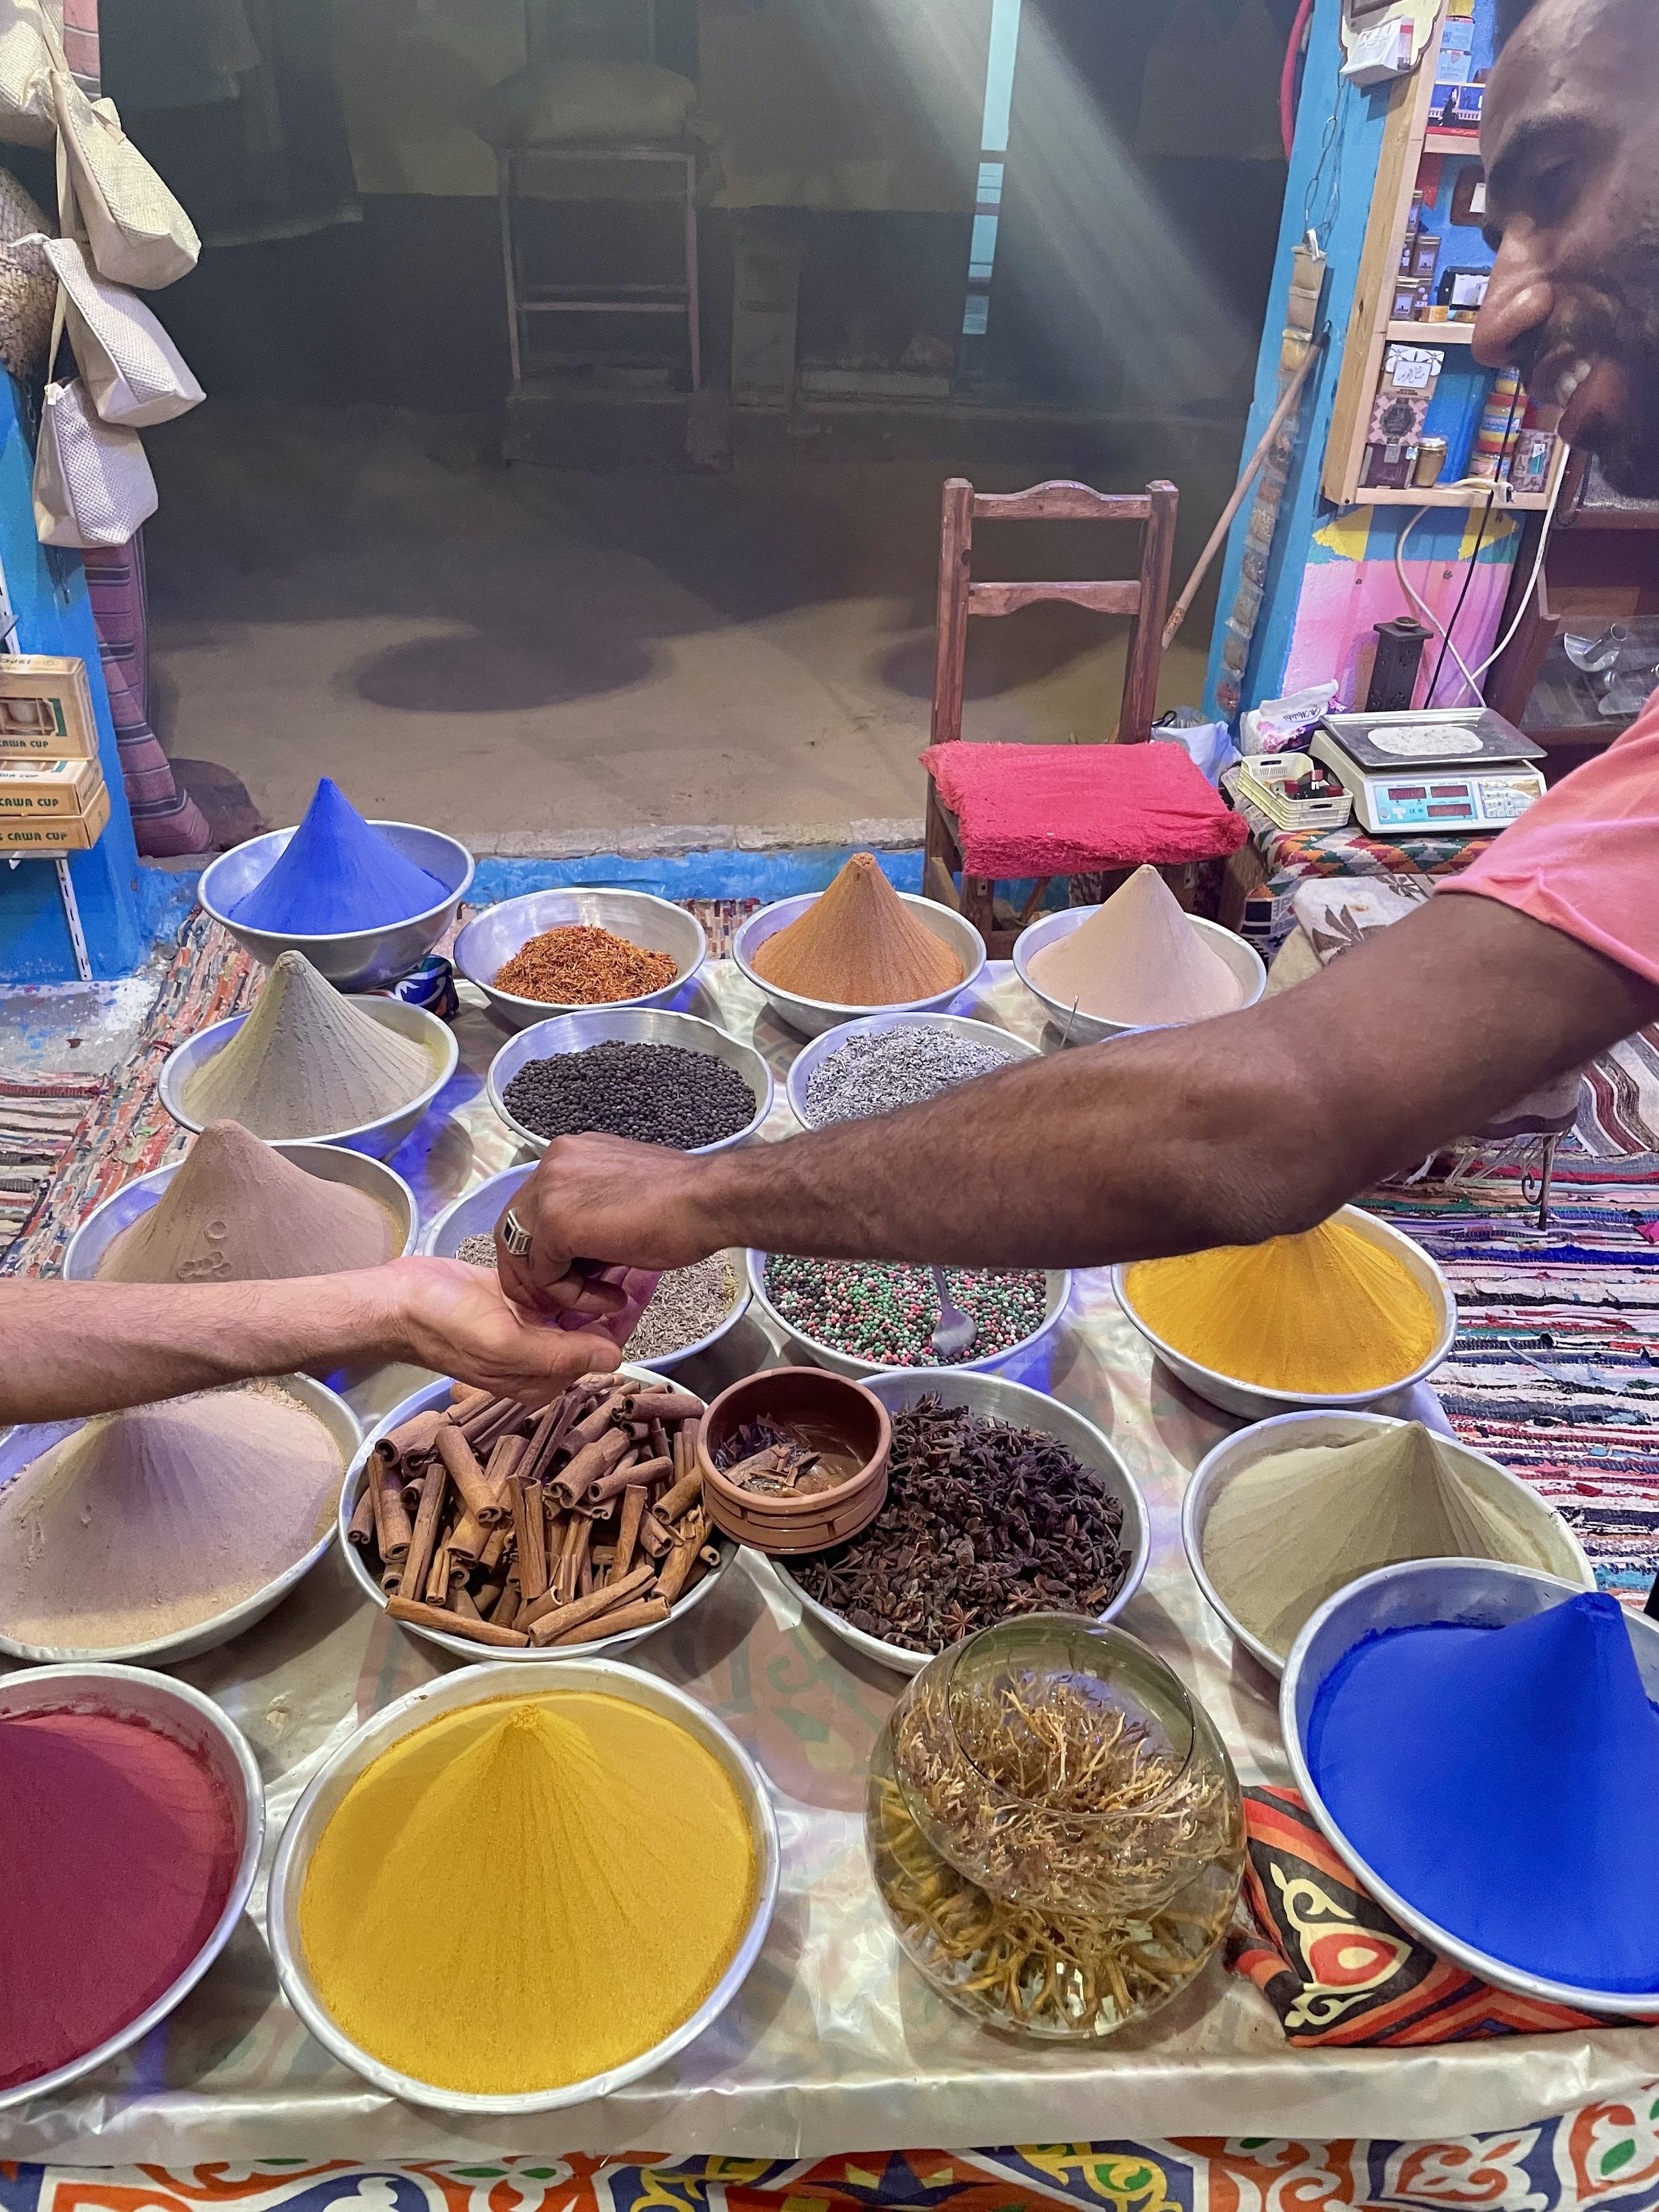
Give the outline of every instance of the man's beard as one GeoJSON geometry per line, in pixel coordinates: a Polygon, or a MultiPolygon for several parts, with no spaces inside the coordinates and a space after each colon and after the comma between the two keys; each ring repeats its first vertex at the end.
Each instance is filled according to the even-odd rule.
{"type": "Polygon", "coordinates": [[[1596,455],[1610,486],[1626,496],[1659,497],[1659,228],[1646,228],[1624,253],[1575,280],[1575,295],[1563,311],[1516,346],[1517,362],[1535,402],[1552,404],[1553,396],[1531,389],[1530,371],[1540,358],[1561,347],[1586,359],[1603,358],[1621,370],[1626,386],[1626,405],[1617,422],[1593,415],[1579,433],[1579,442],[1596,455]]]}

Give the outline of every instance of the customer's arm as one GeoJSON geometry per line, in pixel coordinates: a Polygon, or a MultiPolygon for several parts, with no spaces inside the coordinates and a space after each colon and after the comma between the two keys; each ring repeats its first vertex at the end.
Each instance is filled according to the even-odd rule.
{"type": "Polygon", "coordinates": [[[536,1241],[527,1264],[502,1255],[502,1279],[514,1297],[557,1304],[576,1287],[564,1273],[573,1256],[657,1267],[678,1266],[727,1244],[814,1255],[1005,1265],[1094,1265],[1259,1239],[1312,1224],[1387,1172],[1475,1127],[1534,1088],[1659,1016],[1659,988],[1575,939],[1489,898],[1438,899],[1294,988],[1239,1014],[1057,1054],[989,1077],[902,1114],[698,1158],[596,1137],[557,1139],[513,1206],[536,1241]]]}
{"type": "Polygon", "coordinates": [[[580,1373],[614,1364],[617,1347],[609,1334],[553,1328],[507,1303],[489,1272],[454,1261],[410,1259],[378,1268],[300,1279],[216,1285],[76,1284],[17,1279],[0,1282],[0,1421],[34,1422],[97,1413],[245,1378],[360,1360],[404,1360],[538,1404],[580,1373]]]}

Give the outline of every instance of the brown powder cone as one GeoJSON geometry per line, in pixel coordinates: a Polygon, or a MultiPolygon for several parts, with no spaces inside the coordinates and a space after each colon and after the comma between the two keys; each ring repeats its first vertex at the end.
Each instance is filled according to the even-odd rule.
{"type": "Polygon", "coordinates": [[[877,1006],[911,1002],[939,994],[962,982],[964,968],[956,954],[921,922],[890,884],[872,854],[854,854],[829,887],[798,920],[763,943],[753,963],[757,973],[779,988],[800,996],[847,1006],[877,1006]]]}
{"type": "Polygon", "coordinates": [[[228,1043],[198,1070],[185,1091],[185,1103],[193,1119],[233,1121],[267,1139],[313,1139],[364,1127],[405,1106],[432,1082],[435,1073],[428,1053],[416,1042],[378,1023],[333,988],[301,954],[291,951],[280,955],[247,1018],[228,1043]]]}
{"type": "Polygon", "coordinates": [[[1201,938],[1156,869],[1144,865],[1087,921],[1071,934],[1044,945],[1030,962],[1030,978],[1051,998],[1091,1016],[1129,1025],[1177,1024],[1238,1009],[1243,989],[1233,970],[1201,938]]]}
{"type": "Polygon", "coordinates": [[[395,1255],[397,1226],[389,1210],[363,1191],[313,1176],[233,1121],[216,1121],[204,1128],[158,1203],[117,1237],[105,1251],[96,1272],[100,1280],[157,1283],[277,1279],[376,1266],[395,1255]]]}

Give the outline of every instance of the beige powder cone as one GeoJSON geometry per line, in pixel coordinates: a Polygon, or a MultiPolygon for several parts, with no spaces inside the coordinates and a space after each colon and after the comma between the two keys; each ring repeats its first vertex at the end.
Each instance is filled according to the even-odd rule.
{"type": "Polygon", "coordinates": [[[1090,919],[1070,934],[1045,945],[1030,961],[1030,976],[1051,999],[1093,1017],[1132,1026],[1182,1024],[1237,1009],[1243,1000],[1243,987],[1227,963],[1204,943],[1155,867],[1142,866],[1090,919]]]}
{"type": "Polygon", "coordinates": [[[96,1268],[100,1280],[157,1283],[277,1279],[376,1266],[393,1256],[398,1243],[396,1223],[387,1208],[365,1192],[311,1175],[234,1121],[215,1121],[202,1132],[158,1202],[111,1243],[96,1268]]]}
{"type": "Polygon", "coordinates": [[[752,964],[763,979],[799,996],[848,1006],[875,1006],[907,1003],[946,992],[963,981],[963,967],[957,955],[919,921],[886,879],[872,854],[854,854],[830,885],[798,920],[763,943],[752,964]]]}
{"type": "Polygon", "coordinates": [[[343,1472],[339,1449],[322,1421],[275,1384],[253,1384],[157,1403],[94,1419],[22,1470],[0,1494],[0,1625],[16,1640],[56,1650],[110,1650],[183,1632],[254,1595],[309,1551],[325,1527],[343,1472]]]}
{"type": "Polygon", "coordinates": [[[281,954],[249,1016],[227,1045],[196,1071],[183,1101],[193,1119],[234,1121],[267,1139],[312,1139],[364,1127],[404,1107],[435,1079],[430,1057],[417,1042],[378,1023],[332,988],[300,953],[291,951],[281,954]]]}
{"type": "Polygon", "coordinates": [[[1327,1598],[1370,1571],[1401,1561],[1446,1557],[1491,1558],[1553,1573],[1553,1558],[1528,1527],[1468,1482],[1443,1441],[1416,1423],[1382,1431],[1352,1444],[1290,1449],[1241,1470],[1220,1492],[1206,1524],[1202,1548],[1206,1571],[1231,1613],[1272,1650],[1285,1657],[1303,1626],[1327,1598]]]}

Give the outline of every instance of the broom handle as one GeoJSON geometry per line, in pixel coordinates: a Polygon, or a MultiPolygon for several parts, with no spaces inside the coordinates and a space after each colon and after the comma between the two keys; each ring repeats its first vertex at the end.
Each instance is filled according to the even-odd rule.
{"type": "Polygon", "coordinates": [[[1319,351],[1321,341],[1316,338],[1293,376],[1218,520],[1164,626],[1162,642],[1166,652],[1184,621],[1211,563],[1269,450],[1297,400],[1319,351]]]}

